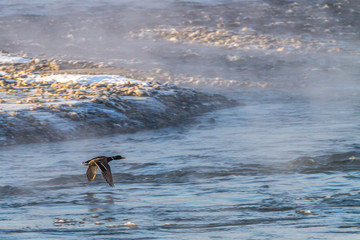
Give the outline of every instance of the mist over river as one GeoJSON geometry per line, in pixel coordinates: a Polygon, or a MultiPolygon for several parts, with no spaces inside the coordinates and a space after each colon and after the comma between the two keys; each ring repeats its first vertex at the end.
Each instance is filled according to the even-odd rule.
{"type": "Polygon", "coordinates": [[[13,145],[0,147],[0,239],[229,239],[359,239],[360,232],[360,2],[353,0],[336,0],[294,1],[290,0],[218,1],[99,1],[44,1],[0,0],[0,52],[31,58],[44,58],[64,61],[84,61],[142,72],[145,79],[191,88],[207,93],[217,93],[243,103],[238,106],[203,113],[175,126],[78,140],[13,145]],[[115,188],[109,187],[99,172],[93,183],[87,181],[85,167],[80,163],[96,156],[111,156],[120,154],[127,159],[110,162],[115,188]]]}

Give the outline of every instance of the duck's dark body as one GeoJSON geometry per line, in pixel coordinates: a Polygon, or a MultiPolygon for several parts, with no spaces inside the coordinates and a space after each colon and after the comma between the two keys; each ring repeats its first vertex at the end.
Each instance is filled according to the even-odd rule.
{"type": "Polygon", "coordinates": [[[97,168],[100,168],[101,171],[103,176],[106,181],[110,186],[114,186],[111,170],[110,166],[108,163],[113,160],[123,159],[125,158],[119,155],[117,155],[112,157],[100,156],[93,158],[87,161],[82,163],[83,165],[87,165],[88,167],[86,174],[89,181],[93,181],[95,177],[97,172],[97,168]]]}

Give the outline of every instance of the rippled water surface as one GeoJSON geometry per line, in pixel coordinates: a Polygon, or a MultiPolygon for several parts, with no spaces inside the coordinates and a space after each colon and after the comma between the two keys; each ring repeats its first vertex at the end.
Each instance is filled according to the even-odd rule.
{"type": "MultiPolygon", "coordinates": [[[[179,24],[212,27],[221,22],[232,31],[240,31],[245,27],[255,32],[299,39],[305,43],[310,38],[317,47],[310,50],[303,48],[285,51],[232,49],[200,44],[159,42],[137,49],[153,56],[136,55],[144,64],[183,73],[212,78],[205,85],[193,85],[206,91],[215,91],[241,101],[244,105],[196,116],[191,124],[170,128],[75,141],[9,146],[0,148],[1,173],[0,178],[0,239],[247,239],[357,239],[360,233],[360,100],[358,28],[359,5],[354,1],[318,1],[316,6],[306,1],[244,1],[240,4],[227,1],[217,4],[212,1],[197,1],[193,4],[164,1],[176,10],[175,16],[161,10],[161,5],[151,5],[151,10],[140,7],[141,11],[153,16],[149,21],[149,28],[161,22],[175,28],[179,24]],[[125,160],[110,162],[116,187],[110,188],[99,174],[92,183],[88,183],[82,162],[96,156],[125,155],[125,160]],[[239,19],[230,14],[232,8],[241,11],[239,19]],[[334,42],[342,49],[333,52],[334,42]],[[244,6],[252,10],[246,13],[244,6]]],[[[60,36],[75,36],[56,49],[30,35],[23,35],[4,24],[0,31],[6,31],[9,43],[2,41],[0,47],[14,51],[26,49],[35,55],[43,51],[48,55],[60,56],[64,52],[55,52],[70,44],[67,53],[92,59],[108,57],[116,63],[121,63],[123,47],[108,49],[100,45],[96,48],[86,48],[85,56],[82,44],[97,45],[91,40],[98,39],[81,29],[83,21],[106,26],[117,35],[110,13],[123,8],[110,9],[96,1],[95,5],[88,4],[96,14],[80,15],[78,19],[65,22],[67,27],[79,20],[80,26],[75,25],[60,36]],[[84,34],[78,42],[76,32],[84,34]]],[[[11,22],[16,30],[24,29],[13,23],[19,22],[15,16],[24,9],[35,15],[47,14],[35,7],[43,1],[25,5],[22,1],[3,1],[1,22],[11,22]]],[[[53,38],[50,27],[45,29],[45,38],[53,38]]],[[[50,7],[59,15],[58,8],[65,7],[61,4],[50,7]]],[[[134,28],[144,25],[142,21],[136,23],[129,20],[134,28]]],[[[24,23],[36,26],[31,18],[25,18],[24,23]]],[[[51,12],[51,23],[61,21],[51,12]]],[[[112,7],[115,1],[107,1],[112,7]]]]}
{"type": "Polygon", "coordinates": [[[250,105],[214,112],[201,117],[198,122],[188,126],[80,141],[13,146],[1,149],[2,173],[0,178],[1,204],[0,234],[2,239],[49,239],[81,237],[108,239],[118,238],[131,239],[198,239],[211,238],[234,239],[242,238],[333,239],[344,239],[359,233],[360,189],[358,183],[360,176],[360,151],[357,122],[355,118],[335,119],[324,125],[321,115],[332,114],[331,108],[322,112],[308,110],[309,106],[304,109],[293,103],[264,103],[260,101],[250,105]],[[111,162],[115,187],[109,187],[99,174],[93,183],[86,182],[86,167],[81,165],[81,161],[99,155],[114,155],[120,153],[128,158],[111,162]],[[136,223],[137,227],[122,225],[128,222],[136,223]],[[66,221],[62,223],[55,223],[60,220],[66,221]]]}

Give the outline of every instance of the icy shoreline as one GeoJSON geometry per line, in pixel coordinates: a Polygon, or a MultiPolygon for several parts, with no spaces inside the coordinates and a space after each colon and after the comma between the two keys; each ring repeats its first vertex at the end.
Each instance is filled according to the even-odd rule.
{"type": "Polygon", "coordinates": [[[55,141],[93,137],[116,133],[127,133],[145,129],[153,129],[186,123],[195,115],[221,108],[235,106],[236,102],[217,94],[206,94],[189,88],[185,88],[170,84],[161,84],[154,81],[141,81],[117,75],[96,75],[62,74],[47,75],[26,71],[30,70],[43,70],[47,68],[54,70],[59,70],[59,66],[51,62],[33,60],[26,64],[20,58],[20,62],[0,63],[0,146],[24,143],[55,141]]]}

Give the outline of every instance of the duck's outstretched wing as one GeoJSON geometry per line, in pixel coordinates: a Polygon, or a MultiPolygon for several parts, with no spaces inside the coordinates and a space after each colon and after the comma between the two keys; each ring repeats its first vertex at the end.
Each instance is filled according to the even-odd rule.
{"type": "Polygon", "coordinates": [[[102,173],[103,176],[106,181],[109,185],[113,187],[114,185],[111,170],[110,166],[107,162],[106,159],[102,159],[102,160],[96,162],[97,166],[101,169],[102,173]]]}
{"type": "Polygon", "coordinates": [[[97,165],[93,164],[95,165],[89,165],[86,173],[87,177],[89,181],[93,181],[95,177],[97,172],[97,167],[98,169],[97,165]]]}

